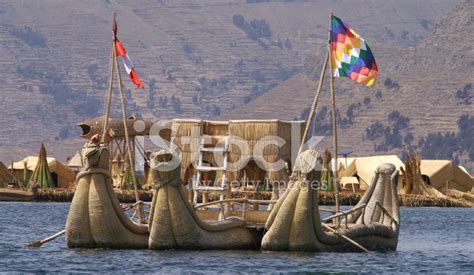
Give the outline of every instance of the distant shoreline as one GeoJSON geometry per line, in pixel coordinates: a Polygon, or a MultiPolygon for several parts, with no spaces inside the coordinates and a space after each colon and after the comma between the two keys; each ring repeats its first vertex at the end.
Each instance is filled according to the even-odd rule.
{"type": "MultiPolygon", "coordinates": [[[[0,189],[0,202],[10,201],[13,202],[71,202],[74,195],[74,190],[56,189],[47,189],[41,190],[34,196],[32,192],[22,190],[10,189],[0,189]]],[[[418,195],[400,195],[401,202],[401,206],[406,207],[459,207],[468,208],[473,206],[467,202],[457,199],[448,197],[446,198],[441,198],[418,195]]],[[[233,191],[233,197],[240,198],[271,199],[271,192],[259,192],[255,193],[252,191],[233,191]]],[[[358,193],[348,193],[342,192],[340,196],[341,205],[350,206],[356,205],[362,196],[358,193]]],[[[133,190],[115,190],[116,195],[121,203],[132,203],[136,201],[133,190]]],[[[319,205],[335,205],[334,193],[320,192],[319,201],[319,205]]],[[[140,200],[149,202],[152,198],[152,191],[148,190],[139,190],[140,200]]],[[[212,200],[217,199],[211,193],[208,199],[212,200]]]]}

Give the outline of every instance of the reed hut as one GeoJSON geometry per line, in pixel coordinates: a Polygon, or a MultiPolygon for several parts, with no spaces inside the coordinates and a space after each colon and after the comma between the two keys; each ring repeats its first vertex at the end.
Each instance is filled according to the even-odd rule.
{"type": "Polygon", "coordinates": [[[20,182],[8,169],[4,164],[3,162],[0,162],[0,188],[4,188],[8,186],[9,184],[13,184],[20,183],[20,182]]]}
{"type": "Polygon", "coordinates": [[[426,183],[426,178],[422,175],[421,170],[421,158],[417,153],[412,153],[407,155],[407,159],[405,162],[404,167],[400,167],[402,174],[402,184],[398,185],[398,193],[402,194],[421,195],[442,198],[446,197],[442,193],[430,185],[426,183]]]}
{"type": "Polygon", "coordinates": [[[384,156],[358,157],[352,158],[340,159],[340,172],[341,182],[346,189],[351,189],[351,185],[359,185],[360,190],[366,190],[370,184],[373,171],[381,163],[393,163],[402,176],[399,179],[398,187],[401,194],[421,194],[435,196],[439,196],[441,191],[445,195],[447,189],[455,190],[463,192],[474,192],[474,179],[463,167],[459,166],[448,160],[423,160],[418,156],[408,156],[408,160],[405,164],[395,155],[386,155],[384,156]],[[347,160],[347,166],[344,165],[347,160]]]}
{"type": "MultiPolygon", "coordinates": [[[[356,187],[353,189],[367,190],[372,180],[374,173],[375,169],[381,164],[386,163],[390,163],[394,165],[399,172],[401,167],[405,166],[398,156],[394,155],[383,155],[381,156],[360,157],[348,158],[340,158],[339,170],[340,170],[339,176],[341,177],[341,183],[343,183],[343,188],[351,190],[353,185],[356,187]],[[356,186],[354,178],[356,178],[358,182],[358,186],[356,186]],[[344,164],[347,163],[347,166],[344,164]]],[[[398,181],[401,181],[400,177],[398,181]]]]}
{"type": "MultiPolygon", "coordinates": [[[[69,188],[74,187],[75,175],[74,171],[70,169],[55,158],[49,157],[46,156],[46,152],[44,152],[44,163],[46,163],[51,175],[54,185],[53,187],[65,188],[69,188]]],[[[40,157],[29,156],[20,161],[16,162],[9,166],[9,168],[15,177],[19,179],[23,179],[24,182],[29,182],[36,168],[40,162],[40,157]]]]}
{"type": "Polygon", "coordinates": [[[55,183],[50,172],[47,160],[46,150],[43,143],[41,145],[37,163],[34,171],[30,178],[28,186],[29,188],[33,188],[35,183],[37,183],[38,184],[40,188],[52,188],[56,187],[55,183]]]}
{"type": "Polygon", "coordinates": [[[449,160],[421,160],[420,170],[423,178],[427,183],[440,191],[445,194],[448,189],[457,190],[463,192],[474,192],[474,177],[469,174],[464,168],[455,164],[449,160]]]}
{"type": "MultiPolygon", "coordinates": [[[[245,120],[213,121],[194,119],[174,119],[172,122],[170,140],[173,146],[179,147],[181,154],[181,176],[184,183],[191,183],[196,174],[197,161],[201,155],[200,146],[203,142],[207,147],[223,146],[226,138],[233,139],[229,148],[229,166],[233,168],[240,167],[237,171],[226,171],[229,182],[237,182],[250,181],[262,183],[266,180],[286,182],[291,171],[292,147],[295,154],[297,153],[300,138],[304,129],[304,121],[260,120],[245,120]],[[278,161],[284,161],[284,168],[277,170],[272,167],[278,161]],[[267,142],[271,140],[275,140],[275,136],[281,141],[281,147],[267,142]],[[254,154],[254,152],[261,152],[261,154],[254,154]]],[[[202,155],[203,163],[214,167],[222,165],[212,152],[206,152],[202,155]]],[[[211,182],[217,182],[221,177],[222,171],[210,171],[203,174],[202,179],[211,182]]]]}

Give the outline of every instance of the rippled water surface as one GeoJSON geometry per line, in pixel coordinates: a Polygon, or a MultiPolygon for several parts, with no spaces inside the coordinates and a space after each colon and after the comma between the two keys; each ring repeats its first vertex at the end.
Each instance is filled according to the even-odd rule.
{"type": "Polygon", "coordinates": [[[474,209],[442,208],[401,208],[401,230],[398,251],[389,253],[312,253],[283,253],[252,251],[159,251],[137,250],[67,249],[63,237],[45,245],[38,249],[23,249],[23,244],[55,233],[63,229],[70,204],[60,203],[0,203],[0,271],[86,272],[195,272],[199,273],[220,272],[313,272],[317,271],[334,272],[370,272],[379,273],[384,271],[397,272],[474,272],[474,209]]]}

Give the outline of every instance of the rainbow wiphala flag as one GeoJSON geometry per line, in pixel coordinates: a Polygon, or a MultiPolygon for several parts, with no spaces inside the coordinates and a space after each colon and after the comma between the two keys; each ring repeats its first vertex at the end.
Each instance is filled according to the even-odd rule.
{"type": "Polygon", "coordinates": [[[364,40],[354,31],[340,19],[332,15],[331,20],[331,57],[333,73],[333,77],[339,77],[346,76],[355,81],[366,85],[370,87],[374,86],[378,73],[378,68],[373,55],[370,49],[364,40]]]}

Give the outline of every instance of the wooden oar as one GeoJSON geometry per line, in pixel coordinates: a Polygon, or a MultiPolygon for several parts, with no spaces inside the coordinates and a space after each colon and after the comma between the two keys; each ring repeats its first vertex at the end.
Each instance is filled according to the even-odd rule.
{"type": "Polygon", "coordinates": [[[329,226],[323,223],[321,223],[323,226],[332,232],[340,236],[352,244],[359,248],[363,251],[367,253],[369,252],[368,250],[358,243],[346,236],[338,232],[329,226]]]}
{"type": "Polygon", "coordinates": [[[42,240],[35,241],[31,243],[26,244],[25,247],[30,248],[36,248],[40,247],[44,244],[57,238],[65,233],[65,230],[61,230],[63,231],[58,232],[55,234],[42,240]]]}

